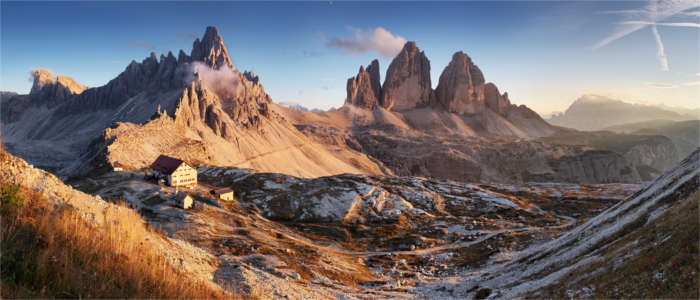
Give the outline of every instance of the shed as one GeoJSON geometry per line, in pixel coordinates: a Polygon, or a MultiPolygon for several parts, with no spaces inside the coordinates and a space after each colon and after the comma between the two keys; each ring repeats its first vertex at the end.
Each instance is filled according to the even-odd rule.
{"type": "Polygon", "coordinates": [[[230,201],[234,200],[234,193],[232,189],[230,188],[221,188],[219,189],[215,189],[212,193],[218,198],[222,200],[225,200],[230,201]]]}
{"type": "Polygon", "coordinates": [[[176,202],[178,206],[184,209],[188,209],[192,207],[193,203],[193,199],[187,193],[181,192],[176,192],[173,197],[176,202]]]}
{"type": "Polygon", "coordinates": [[[121,164],[117,161],[114,161],[112,165],[113,171],[117,172],[119,171],[123,171],[123,165],[121,164]]]}

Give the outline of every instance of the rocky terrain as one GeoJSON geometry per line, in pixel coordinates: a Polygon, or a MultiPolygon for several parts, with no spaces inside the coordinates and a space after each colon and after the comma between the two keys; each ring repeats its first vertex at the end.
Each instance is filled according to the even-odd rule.
{"type": "Polygon", "coordinates": [[[214,165],[233,165],[309,177],[343,173],[384,174],[388,171],[381,163],[347,147],[328,148],[309,139],[291,124],[269,109],[272,100],[265,92],[259,77],[250,72],[240,72],[235,69],[224,42],[216,28],[208,27],[202,39],[196,39],[189,55],[180,50],[177,58],[171,53],[157,57],[155,53],[141,62],[132,61],[123,72],[104,86],[86,89],[68,77],[54,75],[44,70],[34,71],[34,83],[30,95],[18,95],[2,101],[0,116],[3,142],[7,150],[61,176],[76,176],[104,168],[111,162],[118,161],[128,169],[136,170],[147,166],[160,154],[176,155],[189,160],[214,165]]]}
{"type": "MultiPolygon", "coordinates": [[[[18,159],[3,160],[2,180],[38,189],[54,201],[70,204],[96,223],[111,201],[124,201],[146,221],[165,235],[149,237],[147,241],[199,279],[230,293],[309,299],[328,298],[362,299],[367,298],[473,298],[477,293],[500,297],[557,297],[572,294],[582,298],[600,295],[589,274],[608,276],[613,268],[629,269],[645,256],[650,246],[676,240],[685,228],[672,225],[686,219],[672,219],[688,201],[696,207],[700,165],[700,150],[696,152],[678,166],[647,186],[612,184],[469,184],[412,177],[344,175],[308,179],[273,173],[255,173],[245,169],[200,166],[199,187],[185,191],[195,199],[195,207],[182,210],[172,198],[175,190],[144,180],[140,173],[112,172],[70,181],[73,187],[96,196],[84,194],[65,185],[47,172],[35,169],[18,159]],[[236,193],[235,201],[215,200],[208,192],[214,187],[232,187],[236,193]],[[657,234],[647,228],[660,224],[669,228],[657,234]],[[640,238],[649,243],[637,243],[640,238]]],[[[679,285],[677,274],[662,262],[646,267],[649,274],[663,273],[667,284],[679,285]]],[[[697,247],[677,254],[694,257],[697,265],[697,247]]],[[[617,296],[646,295],[623,289],[619,289],[617,296]]],[[[616,286],[624,287],[624,278],[615,278],[616,286]]],[[[679,295],[687,295],[693,289],[684,288],[679,295]]],[[[644,293],[656,290],[644,288],[644,293]]]]}
{"type": "Polygon", "coordinates": [[[700,143],[700,120],[678,121],[660,120],[625,124],[608,127],[603,130],[621,133],[640,135],[660,135],[670,138],[678,153],[678,158],[686,157],[695,150],[700,143]]]}

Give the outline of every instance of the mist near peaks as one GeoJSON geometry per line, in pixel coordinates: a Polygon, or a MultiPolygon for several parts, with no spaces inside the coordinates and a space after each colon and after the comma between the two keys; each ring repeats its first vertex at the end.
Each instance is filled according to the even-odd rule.
{"type": "Polygon", "coordinates": [[[239,72],[234,69],[223,67],[219,69],[214,69],[201,62],[194,62],[190,64],[190,71],[186,79],[186,82],[190,82],[195,81],[196,77],[195,74],[198,74],[200,80],[208,90],[213,91],[220,99],[233,99],[243,95],[243,88],[239,72]]]}

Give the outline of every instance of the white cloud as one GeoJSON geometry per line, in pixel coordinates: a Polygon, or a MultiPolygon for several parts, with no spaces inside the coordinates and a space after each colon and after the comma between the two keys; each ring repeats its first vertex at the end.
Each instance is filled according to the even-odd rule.
{"type": "MultiPolygon", "coordinates": [[[[645,7],[639,9],[611,12],[606,13],[618,13],[622,15],[629,21],[644,21],[650,23],[656,23],[672,16],[693,8],[700,7],[700,2],[696,1],[678,0],[663,0],[655,1],[651,0],[645,7]]],[[[652,24],[638,23],[632,23],[622,22],[611,34],[594,45],[594,48],[600,48],[614,41],[652,24]]]]}
{"type": "Polygon", "coordinates": [[[696,86],[700,85],[700,81],[695,81],[693,82],[689,82],[682,84],[685,86],[696,86]]]}
{"type": "Polygon", "coordinates": [[[700,24],[698,23],[686,22],[673,22],[669,23],[665,22],[661,22],[657,23],[645,21],[626,21],[624,22],[620,22],[620,24],[632,24],[653,25],[665,26],[674,27],[685,27],[696,28],[700,28],[700,24]]]}
{"type": "Polygon", "coordinates": [[[657,58],[659,61],[661,68],[662,71],[669,71],[668,60],[665,54],[664,46],[661,40],[661,38],[658,32],[657,27],[656,25],[652,25],[651,28],[653,35],[654,35],[657,46],[657,58]]]}
{"type": "Polygon", "coordinates": [[[406,42],[406,39],[398,35],[394,35],[383,27],[379,27],[365,31],[360,29],[349,27],[355,34],[351,37],[333,37],[325,43],[328,48],[336,48],[344,50],[348,54],[353,55],[370,51],[375,52],[386,58],[391,58],[397,54],[402,48],[406,42]]]}
{"type": "Polygon", "coordinates": [[[678,14],[686,14],[688,10],[700,7],[700,1],[674,0],[650,0],[645,7],[638,9],[605,13],[617,13],[624,16],[626,20],[618,23],[617,27],[611,34],[594,45],[594,49],[600,48],[631,33],[635,32],[647,26],[651,26],[652,33],[655,39],[657,47],[657,58],[663,71],[669,71],[667,56],[666,58],[663,44],[656,25],[666,26],[685,27],[700,27],[699,24],[687,22],[673,23],[667,23],[659,22],[678,14]]]}

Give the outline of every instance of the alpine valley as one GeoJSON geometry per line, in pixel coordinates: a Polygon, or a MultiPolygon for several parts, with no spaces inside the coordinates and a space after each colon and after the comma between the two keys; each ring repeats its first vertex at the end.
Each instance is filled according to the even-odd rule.
{"type": "Polygon", "coordinates": [[[577,114],[592,101],[579,100],[566,113],[548,121],[491,82],[467,53],[456,51],[434,86],[428,57],[413,40],[405,43],[381,77],[379,60],[372,61],[347,80],[345,105],[328,111],[310,110],[293,103],[278,104],[263,88],[264,76],[236,68],[218,28],[208,26],[189,51],[150,56],[128,64],[122,73],[101,87],[86,87],[70,77],[33,69],[30,94],[1,93],[0,102],[0,171],[3,218],[15,220],[3,228],[3,273],[2,297],[71,297],[325,299],[697,298],[698,294],[698,221],[700,154],[697,143],[697,121],[676,118],[659,124],[638,120],[596,128],[587,123],[577,129],[559,126],[587,120],[577,114]],[[187,188],[175,185],[178,170],[197,173],[195,183],[187,188]],[[49,252],[55,248],[66,249],[66,255],[49,252]],[[96,245],[80,247],[86,238],[96,245]],[[119,264],[100,263],[98,256],[119,264]],[[81,224],[83,231],[66,229],[81,224]]]}

